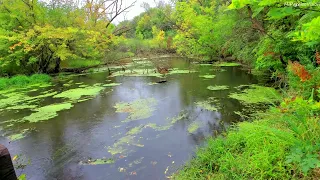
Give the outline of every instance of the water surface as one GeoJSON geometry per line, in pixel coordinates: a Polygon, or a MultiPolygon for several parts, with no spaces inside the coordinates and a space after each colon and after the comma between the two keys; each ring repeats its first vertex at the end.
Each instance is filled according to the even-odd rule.
{"type": "MultiPolygon", "coordinates": [[[[241,119],[234,111],[242,111],[244,107],[236,100],[227,97],[230,93],[238,91],[235,87],[241,85],[257,83],[254,77],[239,67],[219,67],[196,65],[182,58],[167,58],[168,62],[172,68],[186,69],[197,71],[193,73],[173,74],[166,77],[167,82],[159,84],[152,84],[164,79],[159,77],[133,77],[121,76],[109,77],[107,72],[103,72],[70,77],[66,80],[55,81],[53,86],[40,88],[28,93],[29,96],[36,96],[46,91],[58,93],[85,85],[93,86],[99,83],[103,84],[112,83],[121,83],[121,85],[103,88],[93,99],[77,103],[73,103],[74,107],[58,112],[58,116],[48,120],[33,123],[25,122],[10,123],[10,120],[22,119],[32,113],[32,109],[16,110],[8,110],[4,108],[0,112],[0,128],[1,132],[0,143],[8,147],[12,155],[21,154],[32,162],[22,172],[27,174],[28,179],[120,179],[165,179],[192,157],[197,146],[203,145],[206,137],[217,135],[230,125],[241,119]],[[149,117],[137,120],[128,119],[129,113],[116,112],[115,104],[120,103],[127,103],[148,99],[153,101],[149,117]],[[24,138],[10,142],[9,136],[24,129],[30,129],[24,138]],[[96,159],[112,160],[111,164],[91,165],[89,164],[96,159]],[[230,89],[212,91],[207,89],[207,86],[224,85],[230,89]],[[218,109],[211,111],[199,105],[199,102],[208,102],[208,98],[211,106],[218,109]],[[114,154],[109,151],[121,147],[123,152],[114,154]],[[128,136],[130,142],[118,144],[128,136]],[[214,78],[199,77],[202,75],[215,75],[214,78]],[[129,134],[133,128],[139,129],[137,133],[129,134]],[[179,119],[172,123],[174,118],[179,119]],[[158,129],[151,126],[156,125],[158,129]]],[[[40,100],[38,105],[43,106],[62,102],[64,100],[50,96],[40,100]]],[[[18,174],[22,171],[17,170],[18,174]]]]}

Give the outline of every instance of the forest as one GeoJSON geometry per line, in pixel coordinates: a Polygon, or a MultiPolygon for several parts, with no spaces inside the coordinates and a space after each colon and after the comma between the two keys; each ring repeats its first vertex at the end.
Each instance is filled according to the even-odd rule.
{"type": "MultiPolygon", "coordinates": [[[[19,88],[29,85],[54,82],[65,78],[67,73],[74,75],[86,72],[93,72],[97,68],[107,67],[108,75],[115,77],[118,73],[111,68],[119,65],[124,73],[131,69],[126,64],[132,59],[168,55],[191,59],[198,64],[210,66],[220,63],[241,65],[250,75],[267,77],[263,85],[280,94],[280,97],[274,97],[258,86],[253,86],[239,94],[231,94],[230,97],[238,100],[246,105],[244,111],[251,112],[254,106],[247,105],[263,103],[267,108],[244,117],[244,121],[233,123],[217,136],[207,136],[204,145],[197,148],[194,156],[165,178],[180,179],[320,179],[320,27],[320,4],[318,0],[180,0],[146,2],[139,4],[135,2],[129,4],[118,0],[0,0],[0,90],[19,88]],[[133,18],[116,23],[116,19],[123,16],[135,6],[141,6],[145,11],[133,18]]],[[[166,74],[182,74],[187,71],[174,69],[170,72],[166,67],[162,67],[160,60],[154,59],[151,62],[157,66],[155,73],[166,74]]],[[[138,101],[127,109],[122,106],[122,111],[127,112],[133,109],[140,109],[139,103],[153,106],[154,100],[138,101]]],[[[6,94],[0,93],[0,113],[5,104],[1,99],[6,94]]],[[[227,86],[210,86],[214,90],[228,89],[227,86]]],[[[209,79],[214,77],[206,74],[201,76],[209,79]]],[[[121,106],[113,106],[117,109],[121,112],[121,106]]],[[[151,124],[142,127],[157,127],[151,124]]],[[[147,112],[142,112],[148,118],[147,112]]],[[[165,129],[158,127],[157,131],[165,129]]],[[[126,171],[120,168],[119,172],[126,171]]],[[[192,126],[188,129],[192,131],[192,126]]]]}

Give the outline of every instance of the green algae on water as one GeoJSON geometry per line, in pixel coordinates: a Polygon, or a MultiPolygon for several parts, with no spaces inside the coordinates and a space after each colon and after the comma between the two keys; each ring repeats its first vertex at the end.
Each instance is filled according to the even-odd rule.
{"type": "Polygon", "coordinates": [[[213,66],[228,67],[237,66],[241,66],[241,64],[232,62],[218,62],[220,63],[213,64],[213,66]]]}
{"type": "Polygon", "coordinates": [[[136,135],[142,132],[142,131],[144,127],[144,125],[140,125],[140,126],[135,127],[131,129],[131,130],[126,133],[128,135],[136,135]]]}
{"type": "Polygon", "coordinates": [[[125,154],[129,152],[128,146],[132,145],[135,146],[140,147],[144,147],[144,145],[140,144],[135,140],[135,136],[127,135],[121,138],[115,143],[107,148],[109,153],[112,155],[119,154],[125,154]]]}
{"type": "Polygon", "coordinates": [[[271,103],[280,101],[282,99],[280,93],[273,88],[269,87],[260,86],[256,85],[250,85],[249,88],[244,90],[240,93],[232,93],[228,96],[230,97],[238,100],[244,103],[245,104],[250,104],[267,103],[271,103]]]}
{"type": "Polygon", "coordinates": [[[182,70],[175,68],[171,70],[170,70],[168,74],[170,75],[175,74],[185,74],[194,73],[198,71],[190,70],[182,70]]]}
{"type": "Polygon", "coordinates": [[[78,164],[83,165],[101,165],[110,164],[114,164],[115,162],[115,160],[111,158],[107,159],[101,159],[89,160],[86,162],[82,162],[82,161],[78,164]]]}
{"type": "Polygon", "coordinates": [[[29,116],[23,118],[23,120],[25,120],[31,122],[36,122],[48,120],[53,118],[59,115],[56,113],[63,110],[66,110],[71,108],[74,106],[70,103],[63,103],[61,104],[56,104],[45,106],[34,110],[38,112],[33,113],[29,116]]]}
{"type": "Polygon", "coordinates": [[[156,69],[152,68],[153,69],[136,69],[124,71],[119,71],[115,72],[110,76],[112,77],[121,76],[125,76],[142,77],[144,76],[149,77],[162,77],[163,75],[159,73],[158,73],[156,69]]]}
{"type": "Polygon", "coordinates": [[[21,133],[15,134],[9,136],[10,141],[16,141],[24,138],[25,136],[26,138],[26,135],[29,130],[30,129],[23,129],[21,133]]]}
{"type": "Polygon", "coordinates": [[[102,86],[107,87],[112,87],[121,85],[121,83],[111,83],[109,84],[105,84],[102,86]]]}
{"type": "Polygon", "coordinates": [[[148,124],[144,127],[149,127],[155,130],[156,131],[164,131],[169,129],[173,126],[171,124],[163,126],[160,126],[154,123],[150,123],[148,124]]]}
{"type": "Polygon", "coordinates": [[[193,133],[197,131],[199,128],[200,127],[198,122],[195,121],[191,123],[188,127],[188,131],[189,133],[193,133]]]}
{"type": "Polygon", "coordinates": [[[82,96],[88,96],[92,97],[92,98],[98,94],[99,94],[100,91],[104,89],[103,87],[95,86],[90,86],[92,87],[87,87],[81,88],[71,89],[63,92],[52,97],[57,98],[62,98],[69,99],[73,101],[77,101],[81,99],[82,96]]]}
{"type": "Polygon", "coordinates": [[[155,107],[157,104],[157,103],[156,99],[152,98],[148,98],[146,99],[139,99],[129,103],[121,102],[117,103],[114,107],[116,108],[116,112],[121,113],[129,113],[129,114],[125,121],[122,122],[127,122],[135,120],[145,119],[151,117],[153,112],[155,111],[155,107]]]}
{"type": "Polygon", "coordinates": [[[208,79],[212,79],[216,77],[215,75],[200,75],[199,77],[208,79]]]}
{"type": "Polygon", "coordinates": [[[217,103],[217,101],[213,98],[208,98],[208,100],[196,102],[195,104],[197,104],[195,105],[203,109],[210,111],[218,111],[218,108],[217,107],[212,105],[212,103],[217,103]]]}
{"type": "Polygon", "coordinates": [[[18,106],[14,106],[6,108],[8,110],[18,110],[29,109],[33,109],[37,107],[36,105],[16,105],[18,106]]]}
{"type": "Polygon", "coordinates": [[[220,86],[208,86],[207,89],[215,91],[218,90],[225,90],[229,89],[229,87],[224,85],[220,86]]]}

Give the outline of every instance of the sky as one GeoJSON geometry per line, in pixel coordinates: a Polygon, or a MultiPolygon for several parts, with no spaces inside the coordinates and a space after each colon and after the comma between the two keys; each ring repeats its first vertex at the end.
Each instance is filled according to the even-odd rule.
{"type": "MultiPolygon", "coordinates": [[[[134,18],[136,16],[143,12],[144,12],[144,10],[141,6],[141,5],[143,2],[147,2],[151,7],[155,7],[155,5],[154,0],[137,0],[136,5],[129,9],[129,12],[119,16],[115,21],[114,23],[117,24],[122,21],[126,19],[126,20],[130,20],[134,18]]],[[[126,6],[128,6],[134,2],[136,0],[123,0],[126,4],[126,6]]],[[[166,2],[168,2],[168,0],[163,0],[166,2]]]]}

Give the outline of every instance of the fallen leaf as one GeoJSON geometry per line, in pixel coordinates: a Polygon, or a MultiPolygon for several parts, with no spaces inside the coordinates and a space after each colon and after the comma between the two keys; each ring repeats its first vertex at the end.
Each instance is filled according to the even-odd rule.
{"type": "Polygon", "coordinates": [[[13,161],[15,161],[18,157],[18,155],[16,155],[13,157],[13,161]]]}

